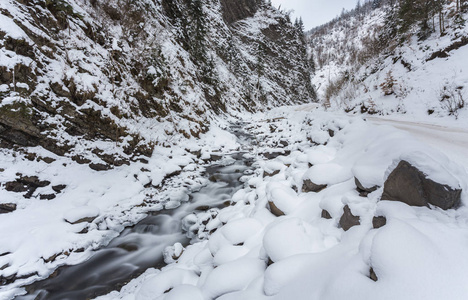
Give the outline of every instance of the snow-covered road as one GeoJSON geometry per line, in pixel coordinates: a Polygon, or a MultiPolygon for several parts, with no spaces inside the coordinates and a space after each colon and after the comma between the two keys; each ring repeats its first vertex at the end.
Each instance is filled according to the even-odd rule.
{"type": "Polygon", "coordinates": [[[437,149],[445,154],[453,160],[461,164],[466,168],[468,168],[468,129],[447,126],[443,126],[424,123],[407,121],[390,119],[378,117],[366,117],[367,120],[376,125],[389,125],[401,130],[408,132],[421,141],[437,149]]]}

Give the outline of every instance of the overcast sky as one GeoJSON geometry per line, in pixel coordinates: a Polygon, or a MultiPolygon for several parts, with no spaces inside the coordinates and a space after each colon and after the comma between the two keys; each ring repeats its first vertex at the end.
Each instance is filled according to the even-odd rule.
{"type": "Polygon", "coordinates": [[[328,22],[341,13],[343,8],[350,10],[356,6],[357,0],[272,0],[273,5],[277,7],[280,5],[282,9],[289,10],[294,10],[292,18],[302,16],[306,30],[308,30],[328,22]]]}

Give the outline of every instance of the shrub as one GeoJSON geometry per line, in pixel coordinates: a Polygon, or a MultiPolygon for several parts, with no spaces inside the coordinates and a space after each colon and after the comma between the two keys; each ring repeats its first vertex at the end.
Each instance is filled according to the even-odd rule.
{"type": "Polygon", "coordinates": [[[459,86],[453,83],[451,84],[447,83],[439,90],[439,100],[441,104],[441,107],[449,113],[449,115],[453,115],[458,118],[458,111],[463,108],[464,108],[465,104],[463,86],[459,86]]]}

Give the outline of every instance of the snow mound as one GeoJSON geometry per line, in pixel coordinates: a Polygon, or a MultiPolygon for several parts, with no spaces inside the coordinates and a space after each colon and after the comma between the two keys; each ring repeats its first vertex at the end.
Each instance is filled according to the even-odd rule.
{"type": "Polygon", "coordinates": [[[266,186],[267,197],[269,201],[274,203],[277,207],[279,209],[286,214],[293,212],[296,207],[301,203],[301,200],[293,189],[286,185],[278,182],[271,182],[266,186]]]}
{"type": "Polygon", "coordinates": [[[92,206],[84,206],[80,207],[74,208],[64,213],[64,219],[68,222],[72,224],[83,222],[90,222],[98,216],[99,216],[100,212],[99,208],[92,206]]]}
{"type": "Polygon", "coordinates": [[[289,218],[272,224],[267,230],[263,239],[263,246],[268,256],[273,262],[277,262],[285,258],[293,256],[298,254],[319,252],[325,250],[324,237],[318,228],[311,226],[306,222],[298,218],[289,218]]]}

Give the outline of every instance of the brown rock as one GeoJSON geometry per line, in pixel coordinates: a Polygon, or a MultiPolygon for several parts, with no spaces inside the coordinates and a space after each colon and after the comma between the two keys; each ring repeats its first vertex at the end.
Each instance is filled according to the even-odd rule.
{"type": "Polygon", "coordinates": [[[272,177],[280,173],[280,170],[276,170],[270,173],[266,171],[264,171],[263,175],[264,179],[266,177],[272,177]]]}
{"type": "Polygon", "coordinates": [[[52,186],[52,188],[56,193],[60,193],[62,190],[66,188],[66,185],[62,184],[60,185],[58,185],[52,186]]]}
{"type": "Polygon", "coordinates": [[[79,155],[76,155],[72,157],[73,158],[71,159],[79,164],[87,164],[91,162],[92,161],[79,155]]]}
{"type": "Polygon", "coordinates": [[[339,223],[341,227],[342,228],[346,231],[350,229],[352,227],[358,225],[360,225],[360,217],[358,216],[354,216],[351,211],[348,205],[346,205],[343,209],[344,212],[341,218],[340,219],[339,223]]]}
{"type": "Polygon", "coordinates": [[[326,210],[322,210],[321,217],[325,219],[332,219],[332,217],[328,211],[326,210]]]}
{"type": "Polygon", "coordinates": [[[274,203],[275,202],[269,201],[269,209],[272,214],[278,217],[281,216],[285,215],[285,213],[278,208],[274,203]]]}
{"type": "Polygon", "coordinates": [[[445,210],[459,206],[462,189],[454,189],[450,186],[438,183],[430,179],[423,173],[406,161],[402,160],[389,176],[384,185],[384,189],[381,200],[386,200],[399,201],[407,204],[411,206],[427,206],[430,204],[441,208],[445,210]]]}
{"type": "Polygon", "coordinates": [[[374,216],[372,222],[374,230],[382,227],[386,225],[387,219],[383,216],[374,216]]]}
{"type": "Polygon", "coordinates": [[[375,191],[380,187],[378,186],[368,187],[364,187],[361,183],[358,178],[355,177],[356,190],[358,191],[360,196],[363,197],[367,197],[368,195],[369,194],[375,191]]]}
{"type": "Polygon", "coordinates": [[[2,203],[4,204],[0,204],[0,214],[3,214],[12,212],[16,210],[17,209],[17,205],[12,203],[2,203]]]}
{"type": "Polygon", "coordinates": [[[306,193],[311,192],[319,192],[326,188],[327,187],[326,183],[325,185],[316,184],[311,181],[312,180],[307,179],[303,181],[302,192],[306,193]]]}
{"type": "Polygon", "coordinates": [[[51,200],[56,198],[56,195],[54,194],[42,194],[38,197],[40,197],[40,200],[51,200]]]}
{"type": "Polygon", "coordinates": [[[47,186],[51,183],[50,182],[45,180],[44,181],[40,180],[39,179],[37,176],[24,176],[19,179],[19,181],[27,185],[32,188],[46,187],[47,186]]]}
{"type": "Polygon", "coordinates": [[[13,182],[8,182],[5,184],[5,188],[7,191],[14,192],[24,192],[28,190],[28,187],[24,184],[20,182],[16,181],[11,181],[13,182]]]}
{"type": "Polygon", "coordinates": [[[370,273],[369,276],[370,279],[376,282],[378,281],[378,278],[375,272],[371,266],[369,273],[370,273]]]}
{"type": "Polygon", "coordinates": [[[91,163],[90,165],[89,163],[89,167],[94,170],[97,171],[106,171],[112,168],[107,164],[97,163],[91,163]]]}

